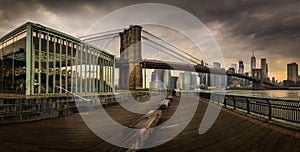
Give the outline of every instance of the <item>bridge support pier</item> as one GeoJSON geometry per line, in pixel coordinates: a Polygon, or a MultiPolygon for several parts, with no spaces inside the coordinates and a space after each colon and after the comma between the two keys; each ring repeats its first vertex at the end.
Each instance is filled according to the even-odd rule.
{"type": "Polygon", "coordinates": [[[263,81],[262,78],[263,74],[262,69],[252,69],[252,77],[255,78],[259,80],[258,82],[254,81],[253,80],[252,88],[253,86],[253,90],[260,90],[264,89],[263,85],[263,81]]]}
{"type": "Polygon", "coordinates": [[[133,25],[135,26],[130,26],[129,29],[125,29],[124,31],[120,33],[120,59],[127,60],[129,64],[122,66],[119,70],[119,88],[122,89],[142,89],[143,87],[142,67],[141,62],[142,62],[141,47],[141,31],[142,27],[141,26],[133,25]]]}

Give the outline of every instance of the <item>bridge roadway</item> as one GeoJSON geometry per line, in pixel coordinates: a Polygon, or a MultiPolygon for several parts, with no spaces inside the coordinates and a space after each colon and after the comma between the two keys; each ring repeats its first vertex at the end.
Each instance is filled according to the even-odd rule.
{"type": "MultiPolygon", "coordinates": [[[[223,75],[226,74],[227,76],[231,76],[246,79],[255,82],[260,82],[261,80],[242,74],[237,73],[233,73],[229,71],[225,71],[219,68],[211,68],[206,66],[196,65],[184,63],[171,62],[167,61],[153,60],[147,60],[145,59],[139,62],[142,66],[142,68],[153,69],[167,69],[176,70],[189,71],[203,73],[207,73],[223,75]]],[[[116,58],[116,68],[124,67],[128,66],[128,60],[124,59],[116,58]]],[[[277,85],[271,82],[267,81],[262,81],[262,83],[263,83],[270,86],[277,86],[277,85]]]]}
{"type": "MultiPolygon", "coordinates": [[[[157,147],[148,149],[141,150],[142,152],[155,151],[300,151],[300,134],[299,130],[291,130],[242,115],[227,109],[223,109],[212,127],[203,135],[198,135],[198,129],[208,103],[200,100],[197,111],[190,124],[175,138],[169,142],[157,147]]],[[[3,151],[64,151],[106,151],[111,145],[100,139],[89,130],[82,120],[79,114],[75,114],[70,116],[33,122],[17,124],[3,125],[0,126],[0,150],[3,151]]],[[[127,126],[142,115],[131,113],[125,110],[121,106],[117,105],[106,108],[107,112],[117,121],[122,124],[127,126]]],[[[174,112],[177,108],[179,97],[175,97],[170,107],[163,114],[162,122],[166,121],[174,112]]],[[[164,140],[163,134],[169,133],[170,127],[164,131],[151,135],[152,137],[157,136],[164,140]]],[[[116,148],[124,152],[125,149],[116,148]]]]}

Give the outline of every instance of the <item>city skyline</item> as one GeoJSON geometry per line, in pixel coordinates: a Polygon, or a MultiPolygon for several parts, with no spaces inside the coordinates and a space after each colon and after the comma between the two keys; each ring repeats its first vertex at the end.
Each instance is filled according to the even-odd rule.
{"type": "MultiPolygon", "coordinates": [[[[286,64],[294,62],[300,63],[300,54],[296,52],[300,49],[300,14],[299,10],[300,2],[291,0],[287,1],[283,0],[266,2],[258,1],[237,1],[233,0],[227,1],[225,6],[219,1],[202,1],[198,3],[191,1],[172,1],[167,0],[158,2],[168,4],[184,9],[199,18],[204,23],[215,38],[220,47],[223,54],[226,69],[228,69],[232,63],[238,62],[241,58],[244,62],[245,73],[250,67],[250,59],[252,51],[254,48],[257,60],[261,58],[267,58],[269,65],[269,77],[275,77],[280,81],[287,79],[287,69],[286,64]]],[[[65,1],[41,1],[37,0],[27,1],[4,1],[0,0],[0,7],[0,37],[27,21],[31,21],[46,25],[70,34],[76,36],[83,36],[93,24],[107,14],[113,11],[126,6],[147,1],[72,1],[72,3],[65,1]]],[[[260,63],[256,63],[256,67],[260,67],[260,63]]],[[[181,45],[185,48],[184,44],[181,45]]]]}

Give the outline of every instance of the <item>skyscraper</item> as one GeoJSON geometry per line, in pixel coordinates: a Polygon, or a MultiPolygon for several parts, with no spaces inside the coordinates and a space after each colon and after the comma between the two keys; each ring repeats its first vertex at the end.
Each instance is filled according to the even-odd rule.
{"type": "Polygon", "coordinates": [[[172,90],[177,89],[177,83],[178,77],[174,76],[171,76],[170,79],[170,84],[169,89],[172,90]]]}
{"type": "Polygon", "coordinates": [[[233,63],[235,64],[231,64],[231,67],[235,69],[234,72],[235,73],[237,73],[237,64],[233,63]]]}
{"type": "Polygon", "coordinates": [[[165,87],[168,88],[169,88],[170,82],[171,73],[170,70],[165,70],[163,74],[163,82],[165,87]]]}
{"type": "Polygon", "coordinates": [[[164,76],[165,70],[161,69],[156,69],[152,72],[151,77],[151,88],[160,89],[158,88],[162,89],[162,87],[166,87],[164,85],[164,76]]]}
{"type": "Polygon", "coordinates": [[[252,69],[256,69],[256,59],[254,55],[254,49],[252,54],[251,61],[251,67],[250,71],[252,72],[252,69]]]}
{"type": "Polygon", "coordinates": [[[242,60],[240,60],[239,63],[239,68],[238,73],[240,74],[244,74],[244,65],[242,60]]]}
{"type": "Polygon", "coordinates": [[[294,63],[289,63],[291,64],[287,64],[287,80],[291,80],[295,82],[297,81],[298,77],[298,64],[294,63]]]}
{"type": "MultiPolygon", "coordinates": [[[[221,82],[220,76],[215,74],[211,74],[212,78],[211,76],[211,84],[212,86],[219,87],[221,82]]],[[[221,69],[219,68],[221,68],[221,64],[218,62],[213,62],[213,68],[221,69]]]]}
{"type": "Polygon", "coordinates": [[[192,74],[191,77],[191,85],[193,86],[197,86],[198,84],[198,75],[196,74],[192,74]]]}
{"type": "Polygon", "coordinates": [[[191,82],[192,76],[190,71],[185,71],[183,74],[183,89],[191,89],[191,82]]]}
{"type": "Polygon", "coordinates": [[[261,66],[263,79],[268,79],[268,65],[266,61],[266,58],[261,58],[261,66]]]}
{"type": "Polygon", "coordinates": [[[184,73],[179,73],[178,80],[177,78],[177,82],[176,85],[177,83],[177,88],[182,89],[184,89],[184,73]]]}

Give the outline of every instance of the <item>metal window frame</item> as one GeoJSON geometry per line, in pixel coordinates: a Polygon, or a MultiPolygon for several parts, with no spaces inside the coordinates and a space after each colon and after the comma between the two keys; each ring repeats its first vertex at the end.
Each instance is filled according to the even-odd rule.
{"type": "MultiPolygon", "coordinates": [[[[96,57],[90,59],[93,63],[93,71],[96,71],[96,80],[94,74],[92,79],[90,81],[90,87],[96,88],[95,91],[90,89],[91,93],[96,93],[100,92],[107,91],[106,89],[103,90],[104,85],[103,80],[106,79],[103,73],[104,68],[106,73],[108,72],[106,68],[107,61],[102,57],[107,57],[111,59],[110,72],[112,88],[114,87],[114,75],[115,61],[114,63],[115,56],[105,51],[88,44],[84,42],[79,39],[51,28],[46,27],[35,23],[27,22],[19,27],[0,38],[0,43],[3,45],[4,42],[14,36],[23,31],[26,33],[26,44],[25,48],[26,56],[26,68],[25,95],[45,95],[49,94],[49,88],[51,87],[49,82],[50,78],[49,77],[50,56],[54,55],[53,60],[53,86],[52,94],[57,94],[56,89],[56,77],[60,77],[59,84],[60,86],[59,93],[62,94],[62,71],[61,69],[59,75],[56,75],[57,49],[55,48],[59,45],[60,65],[60,69],[62,64],[61,55],[62,50],[61,46],[63,42],[56,44],[58,40],[65,40],[71,44],[71,56],[73,60],[74,53],[74,44],[76,44],[76,55],[80,45],[86,46],[92,50],[92,54],[89,55],[96,57]],[[43,33],[45,38],[47,34],[46,45],[46,57],[47,55],[46,64],[46,93],[42,93],[41,87],[42,88],[41,84],[39,84],[37,93],[34,92],[35,66],[35,51],[33,38],[33,34],[34,30],[37,34],[39,33],[43,33]],[[49,36],[53,36],[53,54],[50,53],[50,46],[49,42],[52,41],[49,36]],[[97,80],[100,79],[100,81],[97,80]]],[[[38,82],[41,83],[41,76],[42,72],[41,67],[42,53],[41,38],[41,34],[39,34],[38,39],[38,58],[38,82]]],[[[75,56],[76,62],[76,69],[74,74],[73,69],[74,60],[69,61],[72,64],[71,69],[71,78],[78,77],[77,72],[78,74],[78,60],[75,56]]],[[[74,84],[76,87],[75,92],[78,92],[78,81],[74,82],[76,83],[71,83],[71,91],[73,92],[74,84]]],[[[81,79],[81,83],[80,90],[82,94],[82,76],[81,79]]],[[[66,76],[68,75],[67,66],[66,67],[66,76]]],[[[68,85],[68,77],[65,82],[67,83],[66,88],[68,85]]],[[[81,65],[82,69],[82,59],[80,59],[81,65]]],[[[68,54],[68,47],[65,53],[68,54]]],[[[67,55],[66,56],[66,60],[69,59],[67,55]]],[[[69,62],[66,61],[66,65],[69,62]]]]}

